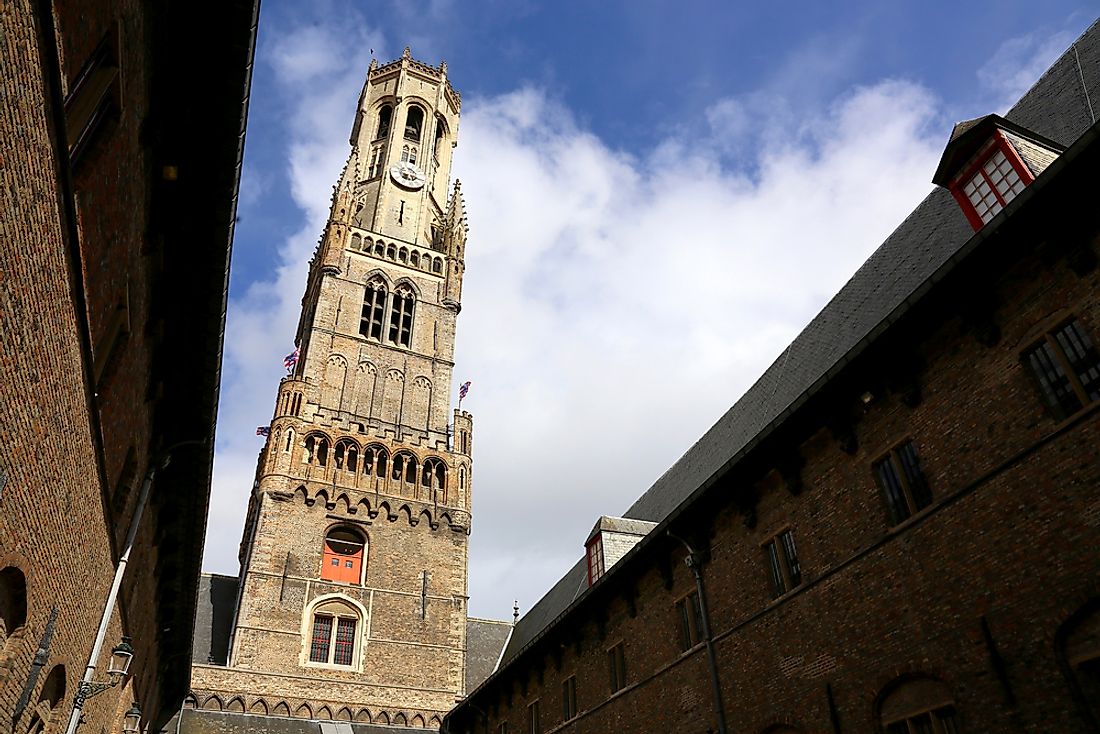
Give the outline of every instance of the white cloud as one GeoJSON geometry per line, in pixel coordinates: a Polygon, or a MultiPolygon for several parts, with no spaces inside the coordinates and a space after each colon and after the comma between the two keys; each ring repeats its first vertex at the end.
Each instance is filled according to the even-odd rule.
{"type": "Polygon", "coordinates": [[[1074,40],[1077,34],[1068,30],[1052,32],[1046,28],[1004,41],[977,73],[978,79],[994,96],[994,108],[1001,113],[1007,111],[1036,81],[1074,40]]]}
{"type": "MultiPolygon", "coordinates": [[[[465,405],[476,414],[476,472],[470,582],[472,614],[508,618],[515,597],[526,610],[580,555],[585,534],[600,514],[619,514],[726,410],[926,193],[943,138],[936,102],[925,89],[903,81],[890,80],[850,91],[821,108],[775,117],[766,138],[753,134],[746,117],[729,111],[754,107],[743,99],[718,101],[707,115],[711,132],[700,138],[674,137],[639,155],[616,150],[578,124],[572,112],[530,86],[495,98],[465,100],[456,165],[467,200],[471,227],[455,377],[475,382],[465,405]],[[747,138],[755,145],[739,147],[743,169],[724,164],[727,140],[747,138]]],[[[305,213],[300,231],[272,248],[280,265],[273,280],[254,284],[231,301],[226,343],[225,374],[206,565],[210,570],[235,573],[237,544],[260,441],[250,434],[270,417],[282,355],[289,351],[304,285],[305,267],[321,229],[333,182],[347,154],[347,135],[366,64],[361,38],[346,42],[316,28],[276,38],[278,82],[297,103],[289,117],[289,171],[294,199],[305,213]]]]}

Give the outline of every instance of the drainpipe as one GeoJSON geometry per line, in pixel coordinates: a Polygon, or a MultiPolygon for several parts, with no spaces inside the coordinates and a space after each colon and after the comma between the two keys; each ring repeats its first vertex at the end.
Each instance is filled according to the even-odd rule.
{"type": "Polygon", "coordinates": [[[167,467],[171,458],[171,451],[186,445],[202,445],[207,442],[200,440],[178,442],[161,453],[152,463],[144,479],[120,558],[119,558],[111,588],[105,603],[97,633],[82,680],[78,686],[78,691],[74,699],[74,704],[66,730],[66,734],[75,734],[82,716],[82,709],[87,697],[87,690],[91,684],[120,588],[156,473],[160,469],[167,467]]]}
{"type": "Polygon", "coordinates": [[[712,639],[709,620],[709,614],[703,579],[700,568],[701,564],[697,555],[690,545],[683,539],[670,531],[666,531],[669,537],[680,542],[688,552],[684,562],[694,575],[700,607],[703,629],[702,630],[706,648],[713,690],[715,714],[717,718],[718,734],[728,734],[728,730],[725,717],[715,650],[712,639]]]}

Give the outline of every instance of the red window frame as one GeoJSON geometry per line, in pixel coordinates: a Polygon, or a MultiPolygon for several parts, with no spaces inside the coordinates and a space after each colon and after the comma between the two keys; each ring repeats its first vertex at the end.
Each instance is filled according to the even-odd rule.
{"type": "Polygon", "coordinates": [[[586,561],[589,587],[596,582],[606,571],[602,539],[602,534],[597,534],[593,539],[586,547],[586,561]]]}
{"type": "MultiPolygon", "coordinates": [[[[962,189],[965,185],[997,151],[1001,151],[1019,176],[1025,187],[1034,181],[1034,177],[1016,150],[1001,131],[997,130],[973,158],[970,164],[953,179],[948,188],[962,209],[973,229],[978,232],[985,225],[976,209],[962,189]]],[[[987,179],[991,189],[1003,208],[1007,205],[1000,191],[987,179]]]]}

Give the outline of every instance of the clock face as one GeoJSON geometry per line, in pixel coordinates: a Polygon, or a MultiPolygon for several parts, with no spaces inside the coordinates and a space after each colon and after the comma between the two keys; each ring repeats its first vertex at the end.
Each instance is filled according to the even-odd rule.
{"type": "Polygon", "coordinates": [[[425,184],[426,178],[425,173],[419,169],[416,165],[408,162],[400,162],[391,166],[389,170],[392,179],[399,185],[405,188],[415,190],[420,188],[425,184]]]}

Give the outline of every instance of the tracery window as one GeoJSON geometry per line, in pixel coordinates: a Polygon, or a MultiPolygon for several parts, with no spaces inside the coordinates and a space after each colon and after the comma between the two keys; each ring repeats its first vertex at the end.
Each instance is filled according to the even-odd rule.
{"type": "Polygon", "coordinates": [[[397,482],[403,482],[415,486],[417,478],[417,463],[415,457],[410,454],[398,453],[393,457],[391,479],[397,482]]]}
{"type": "Polygon", "coordinates": [[[394,292],[390,309],[390,318],[388,340],[394,344],[407,347],[411,346],[411,331],[415,299],[412,289],[407,286],[399,286],[394,292]]]}
{"type": "Polygon", "coordinates": [[[345,470],[351,472],[356,472],[358,468],[358,447],[353,443],[349,441],[340,441],[335,445],[333,457],[336,469],[345,470]]]}
{"type": "Polygon", "coordinates": [[[382,338],[383,322],[387,297],[385,285],[378,281],[371,281],[366,287],[359,331],[362,336],[379,340],[382,338]]]}
{"type": "Polygon", "coordinates": [[[429,457],[425,459],[421,475],[421,483],[423,487],[430,490],[438,502],[446,502],[446,469],[444,463],[439,459],[435,457],[429,457]]]}
{"type": "Polygon", "coordinates": [[[311,435],[306,438],[305,445],[305,452],[303,456],[303,463],[310,464],[315,464],[322,467],[327,466],[329,447],[328,439],[323,436],[311,435]]]}
{"type": "Polygon", "coordinates": [[[363,456],[363,473],[368,476],[385,477],[387,468],[387,461],[388,455],[384,448],[376,446],[366,447],[363,456]]]}

